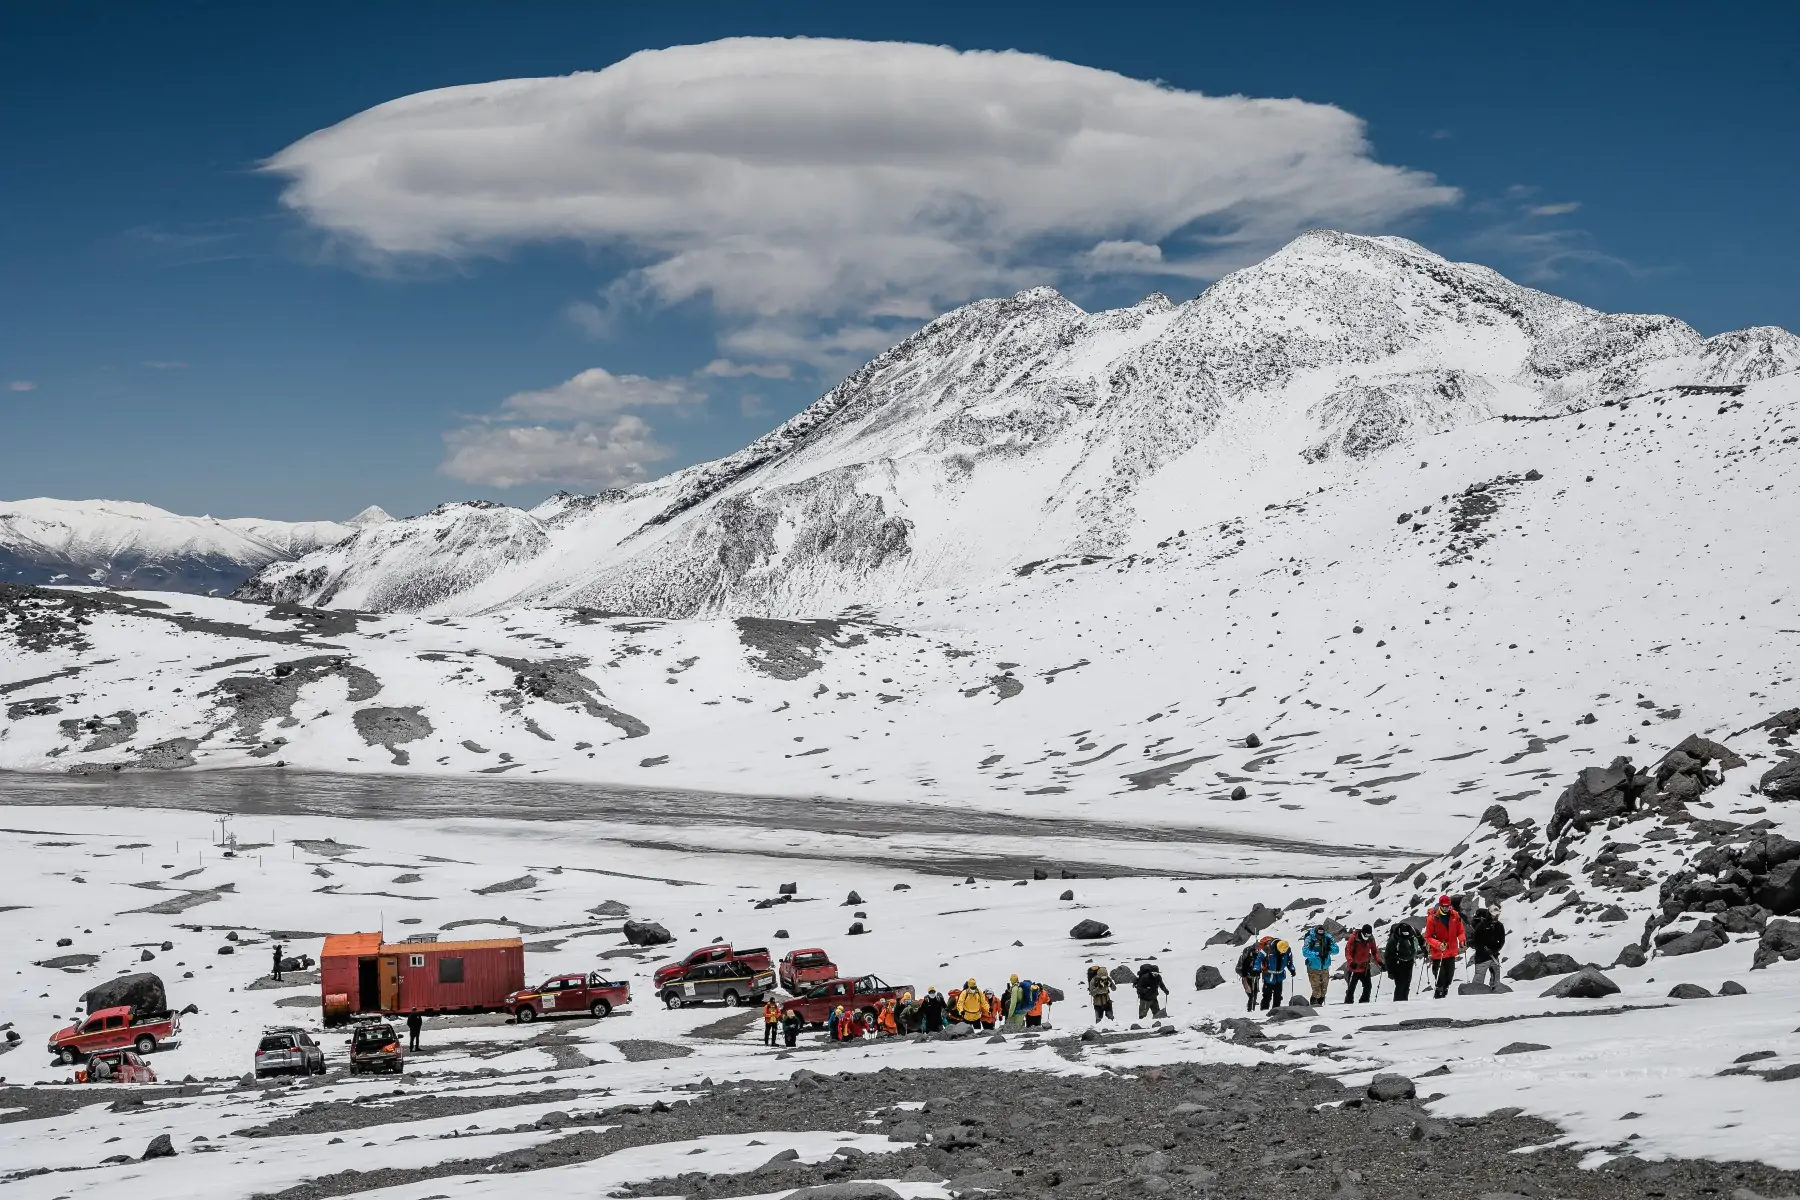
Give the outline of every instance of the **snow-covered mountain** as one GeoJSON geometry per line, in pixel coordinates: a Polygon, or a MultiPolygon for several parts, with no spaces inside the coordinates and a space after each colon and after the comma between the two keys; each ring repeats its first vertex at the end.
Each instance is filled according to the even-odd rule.
{"type": "Polygon", "coordinates": [[[861,369],[792,420],[735,454],[620,493],[556,497],[529,512],[483,504],[447,505],[419,518],[376,527],[325,550],[263,570],[242,595],[364,610],[464,614],[527,606],[578,606],[655,615],[821,613],[939,588],[960,588],[1032,561],[1063,554],[1118,555],[1144,549],[1175,528],[1231,519],[1347,479],[1372,457],[1420,437],[1503,416],[1552,416],[1665,386],[1733,386],[1800,369],[1800,337],[1770,326],[1705,338],[1674,317],[1605,314],[1510,282],[1487,267],[1450,262],[1406,240],[1315,231],[1177,307],[1159,293],[1130,308],[1089,314],[1045,287],[951,311],[861,369]]]}
{"type": "Polygon", "coordinates": [[[321,521],[293,523],[249,518],[188,517],[146,504],[105,500],[71,501],[37,498],[0,503],[0,581],[33,584],[75,584],[216,594],[230,592],[259,569],[342,542],[361,525],[388,518],[376,508],[351,523],[321,521]]]}

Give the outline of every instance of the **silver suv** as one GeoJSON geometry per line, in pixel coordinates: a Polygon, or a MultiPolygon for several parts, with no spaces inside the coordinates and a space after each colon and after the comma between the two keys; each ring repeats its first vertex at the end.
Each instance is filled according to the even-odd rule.
{"type": "Polygon", "coordinates": [[[326,1073],[324,1051],[305,1031],[295,1028],[284,1028],[267,1031],[263,1036],[255,1054],[254,1074],[258,1078],[284,1074],[308,1075],[326,1073]]]}

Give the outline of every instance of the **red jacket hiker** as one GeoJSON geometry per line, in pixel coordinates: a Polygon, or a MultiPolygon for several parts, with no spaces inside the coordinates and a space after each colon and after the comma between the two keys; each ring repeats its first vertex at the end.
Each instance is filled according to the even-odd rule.
{"type": "Polygon", "coordinates": [[[1435,961],[1458,958],[1467,944],[1465,927],[1460,914],[1446,903],[1440,903],[1427,918],[1423,931],[1423,936],[1430,958],[1435,961]]]}
{"type": "Polygon", "coordinates": [[[1365,935],[1359,932],[1351,937],[1346,944],[1346,971],[1352,974],[1365,974],[1372,970],[1371,964],[1380,965],[1382,961],[1377,944],[1372,936],[1365,935]]]}

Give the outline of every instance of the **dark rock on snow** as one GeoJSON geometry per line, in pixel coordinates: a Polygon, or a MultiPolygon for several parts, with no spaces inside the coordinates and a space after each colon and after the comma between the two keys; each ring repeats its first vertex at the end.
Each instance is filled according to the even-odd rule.
{"type": "Polygon", "coordinates": [[[1595,999],[1618,993],[1620,988],[1595,967],[1584,967],[1579,971],[1560,980],[1541,994],[1546,998],[1580,998],[1595,999]]]}
{"type": "Polygon", "coordinates": [[[1525,981],[1539,979],[1553,975],[1566,975],[1580,970],[1582,965],[1567,954],[1557,953],[1548,954],[1538,951],[1533,951],[1524,955],[1506,974],[1508,979],[1525,981]]]}
{"type": "Polygon", "coordinates": [[[173,1146],[171,1136],[165,1133],[157,1135],[148,1144],[142,1156],[146,1160],[176,1156],[177,1152],[173,1146]]]}
{"type": "Polygon", "coordinates": [[[1800,921],[1779,919],[1768,921],[1754,955],[1752,969],[1763,969],[1773,962],[1800,960],[1800,921]]]}
{"type": "Polygon", "coordinates": [[[638,946],[645,946],[665,944],[673,941],[673,935],[661,924],[653,921],[639,920],[627,920],[623,926],[623,933],[629,943],[638,946]]]}
{"type": "Polygon", "coordinates": [[[1687,1000],[1691,999],[1712,998],[1712,993],[1704,987],[1693,983],[1681,983],[1672,988],[1668,994],[1670,998],[1687,1000]]]}
{"type": "Polygon", "coordinates": [[[1385,1073],[1376,1075],[1367,1087],[1367,1095],[1369,1099],[1381,1102],[1388,1102],[1411,1099],[1416,1096],[1416,1086],[1410,1078],[1397,1074],[1385,1073]]]}
{"type": "Polygon", "coordinates": [[[1196,990],[1204,991],[1212,989],[1222,985],[1224,981],[1222,974],[1216,967],[1209,965],[1202,965],[1196,969],[1195,980],[1196,990]]]}
{"type": "Polygon", "coordinates": [[[1080,940],[1092,940],[1108,937],[1111,932],[1110,927],[1103,922],[1090,918],[1081,921],[1071,928],[1069,937],[1080,940]]]}

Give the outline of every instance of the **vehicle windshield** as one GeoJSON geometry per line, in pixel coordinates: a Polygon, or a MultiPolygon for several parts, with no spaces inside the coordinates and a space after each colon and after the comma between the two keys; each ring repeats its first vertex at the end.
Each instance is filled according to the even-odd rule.
{"type": "Polygon", "coordinates": [[[793,961],[796,966],[806,967],[824,964],[828,961],[827,955],[820,950],[796,954],[793,961]]]}
{"type": "Polygon", "coordinates": [[[381,1026],[376,1028],[359,1029],[355,1031],[354,1042],[354,1050],[377,1050],[385,1045],[397,1043],[397,1036],[391,1027],[381,1026]]]}
{"type": "Polygon", "coordinates": [[[287,1035],[270,1035],[263,1038],[258,1048],[259,1052],[287,1050],[293,1047],[293,1039],[287,1035]]]}

